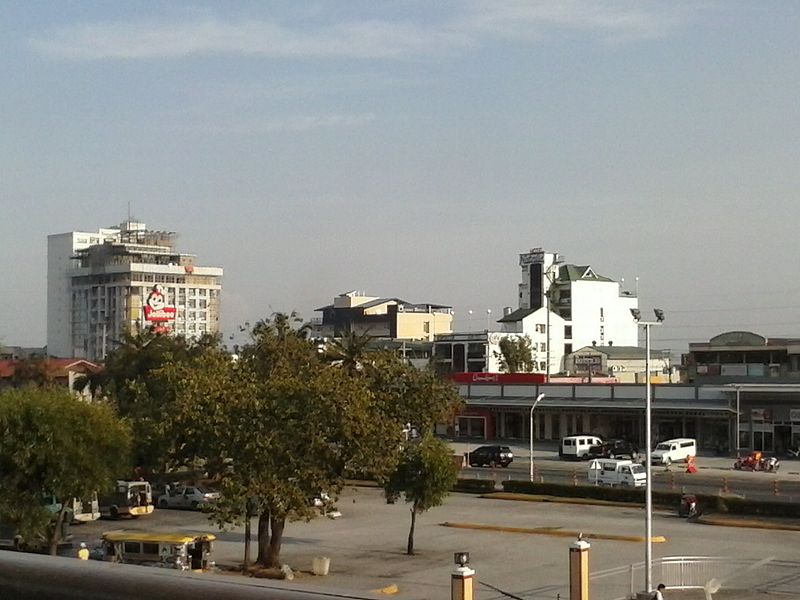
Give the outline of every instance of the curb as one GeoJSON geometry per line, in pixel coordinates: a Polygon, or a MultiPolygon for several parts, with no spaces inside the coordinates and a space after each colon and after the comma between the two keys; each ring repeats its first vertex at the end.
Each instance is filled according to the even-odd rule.
{"type": "MultiPolygon", "coordinates": [[[[546,535],[559,537],[605,540],[614,541],[641,542],[647,541],[644,536],[636,536],[580,532],[553,527],[542,527],[532,528],[500,526],[481,524],[464,523],[444,522],[439,525],[445,527],[475,530],[515,533],[546,535]]],[[[664,536],[654,536],[650,539],[652,543],[663,543],[667,541],[664,536]]]]}
{"type": "Polygon", "coordinates": [[[780,523],[759,520],[735,519],[711,515],[703,515],[697,518],[696,522],[706,525],[756,529],[794,531],[800,531],[800,524],[780,523]]]}
{"type": "Polygon", "coordinates": [[[580,505],[591,505],[626,508],[643,508],[644,505],[639,503],[623,502],[605,500],[588,498],[551,496],[545,495],[539,495],[505,492],[492,492],[494,493],[482,494],[478,497],[489,499],[493,499],[530,502],[557,503],[580,505]]]}

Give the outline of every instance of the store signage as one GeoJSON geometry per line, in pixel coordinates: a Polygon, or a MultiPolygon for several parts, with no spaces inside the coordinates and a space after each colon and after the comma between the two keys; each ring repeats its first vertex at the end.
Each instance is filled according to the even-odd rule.
{"type": "Polygon", "coordinates": [[[790,409],[789,414],[790,412],[790,421],[797,423],[800,423],[800,409],[790,409]]]}
{"type": "Polygon", "coordinates": [[[575,365],[594,366],[599,366],[603,363],[600,356],[576,356],[574,359],[575,365]]]}
{"type": "Polygon", "coordinates": [[[763,421],[768,422],[772,421],[772,414],[771,410],[767,409],[759,408],[751,409],[751,419],[754,421],[763,421]]]}
{"type": "Polygon", "coordinates": [[[533,264],[540,264],[544,263],[544,255],[545,253],[541,250],[535,250],[527,254],[520,255],[520,266],[523,266],[533,264]]]}
{"type": "Polygon", "coordinates": [[[176,309],[174,306],[167,306],[165,294],[161,285],[155,284],[147,297],[144,309],[145,320],[155,323],[161,323],[173,320],[175,319],[176,309]]]}

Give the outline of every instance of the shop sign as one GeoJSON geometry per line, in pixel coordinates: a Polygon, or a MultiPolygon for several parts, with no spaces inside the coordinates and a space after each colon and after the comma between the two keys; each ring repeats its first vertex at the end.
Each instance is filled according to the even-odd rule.
{"type": "Polygon", "coordinates": [[[800,409],[790,409],[789,414],[790,412],[790,421],[797,423],[800,423],[800,409]]]}
{"type": "Polygon", "coordinates": [[[144,309],[145,320],[155,323],[160,323],[175,320],[176,310],[175,306],[166,306],[166,298],[161,284],[155,284],[147,297],[144,309]]]}
{"type": "Polygon", "coordinates": [[[767,409],[759,408],[751,409],[751,420],[756,421],[761,421],[772,422],[772,414],[771,410],[767,409]]]}

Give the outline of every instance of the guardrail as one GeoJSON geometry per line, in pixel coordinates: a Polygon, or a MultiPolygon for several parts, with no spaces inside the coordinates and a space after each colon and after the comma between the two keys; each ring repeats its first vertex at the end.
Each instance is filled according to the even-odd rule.
{"type": "MultiPolygon", "coordinates": [[[[652,565],[653,583],[662,583],[673,589],[704,589],[709,583],[713,587],[756,591],[762,594],[795,595],[800,584],[800,561],[777,560],[773,558],[754,559],[707,556],[672,556],[654,559],[652,565]]],[[[627,600],[635,597],[642,587],[644,563],[639,562],[589,574],[592,597],[604,600],[627,600]]]]}

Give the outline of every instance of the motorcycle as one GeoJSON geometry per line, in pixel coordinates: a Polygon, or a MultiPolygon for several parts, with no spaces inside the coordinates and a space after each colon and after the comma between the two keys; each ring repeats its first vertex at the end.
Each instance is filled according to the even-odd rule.
{"type": "Polygon", "coordinates": [[[696,496],[692,494],[686,494],[682,495],[680,504],[678,510],[678,516],[684,518],[690,519],[699,515],[700,513],[696,496]]]}
{"type": "Polygon", "coordinates": [[[780,461],[775,457],[764,457],[760,451],[755,451],[748,455],[743,457],[738,457],[733,466],[736,470],[762,471],[769,472],[777,472],[780,466],[780,461]]]}

